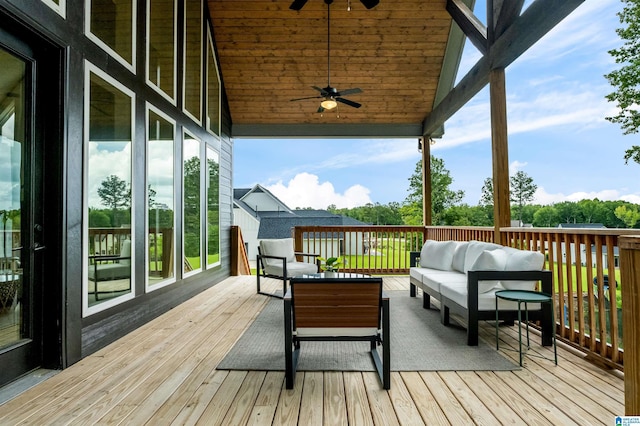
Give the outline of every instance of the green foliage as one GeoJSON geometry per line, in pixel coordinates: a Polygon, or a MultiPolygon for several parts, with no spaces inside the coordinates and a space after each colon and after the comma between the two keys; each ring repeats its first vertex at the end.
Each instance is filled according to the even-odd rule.
{"type": "MultiPolygon", "coordinates": [[[[460,204],[464,196],[464,191],[459,190],[455,191],[449,188],[453,182],[450,172],[445,167],[443,160],[431,155],[431,174],[432,196],[432,220],[434,225],[442,224],[444,222],[443,215],[446,210],[452,206],[460,204]]],[[[422,224],[423,189],[422,178],[422,160],[417,162],[414,172],[409,179],[409,194],[405,200],[401,211],[403,219],[405,223],[418,225],[422,224]]]]}
{"type": "Polygon", "coordinates": [[[640,213],[636,207],[619,206],[613,211],[617,218],[624,222],[627,227],[633,228],[636,223],[640,220],[640,213]]]}
{"type": "Polygon", "coordinates": [[[537,185],[533,183],[533,179],[524,172],[519,170],[515,175],[511,176],[510,181],[510,194],[511,202],[515,203],[518,213],[518,218],[521,224],[523,222],[523,206],[533,200],[537,185]]]}
{"type": "Polygon", "coordinates": [[[347,259],[343,257],[344,258],[338,257],[332,257],[326,258],[318,257],[318,259],[321,263],[320,267],[324,271],[338,271],[340,267],[347,264],[347,259]]]}
{"type": "Polygon", "coordinates": [[[489,213],[493,209],[489,209],[483,206],[470,206],[466,204],[464,204],[457,206],[452,206],[444,212],[442,217],[444,225],[455,226],[492,226],[493,222],[492,215],[490,218],[489,213]]]}
{"type": "MultiPolygon", "coordinates": [[[[624,43],[620,48],[610,50],[609,54],[613,57],[616,63],[623,65],[618,69],[613,71],[605,76],[615,90],[605,97],[610,101],[616,103],[619,109],[617,114],[606,119],[612,122],[620,124],[624,134],[637,133],[640,125],[640,112],[637,107],[640,103],[640,74],[639,70],[640,64],[640,0],[622,0],[624,6],[622,11],[617,14],[623,27],[615,31],[624,43]]],[[[636,154],[640,157],[639,147],[634,147],[636,154]]],[[[633,156],[627,150],[627,160],[633,156]]],[[[640,162],[638,157],[633,157],[635,161],[640,162]]]]}
{"type": "Polygon", "coordinates": [[[493,185],[492,178],[485,178],[481,191],[481,197],[478,203],[483,206],[493,206],[494,202],[493,185]]]}
{"type": "Polygon", "coordinates": [[[537,227],[557,227],[559,223],[559,215],[556,207],[552,206],[543,206],[545,207],[538,208],[533,215],[533,219],[532,224],[537,227]]]}
{"type": "Polygon", "coordinates": [[[115,175],[110,175],[103,181],[97,191],[98,196],[100,197],[103,205],[111,210],[111,226],[114,227],[119,226],[124,223],[129,224],[131,222],[123,222],[123,217],[122,213],[128,212],[130,218],[131,190],[129,184],[115,175]]]}
{"type": "Polygon", "coordinates": [[[387,205],[382,205],[378,203],[373,204],[371,203],[350,209],[347,208],[337,209],[335,205],[331,205],[327,207],[327,210],[332,213],[353,218],[362,222],[375,225],[403,225],[403,220],[400,211],[400,205],[396,202],[392,202],[387,205]]]}
{"type": "Polygon", "coordinates": [[[640,146],[634,145],[629,149],[625,151],[625,157],[624,155],[625,163],[626,164],[628,164],[628,161],[631,159],[635,162],[640,164],[640,146]]]}
{"type": "Polygon", "coordinates": [[[184,251],[186,257],[199,257],[201,248],[200,237],[201,224],[200,219],[200,158],[195,156],[184,161],[184,189],[183,193],[184,201],[184,251]]]}

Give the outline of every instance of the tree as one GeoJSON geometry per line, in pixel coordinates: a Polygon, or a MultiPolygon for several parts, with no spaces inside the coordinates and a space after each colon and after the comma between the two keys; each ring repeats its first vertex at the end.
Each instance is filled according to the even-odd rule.
{"type": "Polygon", "coordinates": [[[518,220],[522,223],[523,206],[527,203],[533,200],[535,192],[538,186],[533,183],[533,178],[529,177],[524,171],[519,171],[510,178],[510,194],[511,202],[514,202],[518,208],[518,220]]]}
{"type": "MultiPolygon", "coordinates": [[[[620,124],[624,134],[638,133],[640,125],[640,112],[638,108],[640,104],[640,0],[621,0],[625,5],[618,15],[621,24],[626,27],[616,29],[616,32],[623,41],[623,45],[619,48],[610,50],[609,53],[614,59],[617,64],[623,64],[621,68],[605,75],[610,84],[616,89],[606,97],[608,100],[617,104],[618,110],[617,115],[605,118],[614,123],[620,124]]],[[[630,158],[640,164],[640,146],[634,144],[630,149],[626,150],[624,158],[626,164],[630,158]]]]}
{"type": "Polygon", "coordinates": [[[558,217],[558,213],[555,207],[551,206],[544,206],[536,211],[533,216],[533,225],[537,227],[556,227],[559,223],[558,217]]]}
{"type": "MultiPolygon", "coordinates": [[[[443,213],[452,206],[460,204],[464,196],[464,191],[460,190],[456,191],[449,189],[454,180],[446,168],[442,159],[431,156],[432,211],[433,224],[441,224],[443,217],[443,213]]],[[[422,180],[422,162],[418,160],[413,174],[409,178],[409,194],[405,200],[401,210],[402,217],[405,223],[411,225],[418,225],[422,224],[423,189],[422,180]]]]}
{"type": "Polygon", "coordinates": [[[627,227],[633,228],[636,223],[640,220],[640,213],[636,207],[619,206],[615,209],[614,213],[620,220],[624,222],[627,227]]]}
{"type": "Polygon", "coordinates": [[[481,191],[481,197],[478,203],[483,206],[493,206],[494,202],[493,185],[492,178],[485,178],[481,191]]]}
{"type": "Polygon", "coordinates": [[[110,209],[112,214],[111,222],[111,226],[117,226],[116,215],[117,217],[118,210],[127,208],[130,206],[131,196],[130,186],[116,175],[111,175],[102,181],[100,186],[97,190],[97,194],[102,199],[102,204],[110,209]]]}

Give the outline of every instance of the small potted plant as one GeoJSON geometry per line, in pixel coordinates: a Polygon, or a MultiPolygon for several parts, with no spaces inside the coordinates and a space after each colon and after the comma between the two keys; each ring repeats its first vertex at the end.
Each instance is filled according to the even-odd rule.
{"type": "Polygon", "coordinates": [[[338,272],[340,267],[346,264],[346,259],[338,257],[333,257],[325,258],[319,257],[318,259],[321,263],[320,267],[325,274],[325,276],[334,276],[338,272]]]}

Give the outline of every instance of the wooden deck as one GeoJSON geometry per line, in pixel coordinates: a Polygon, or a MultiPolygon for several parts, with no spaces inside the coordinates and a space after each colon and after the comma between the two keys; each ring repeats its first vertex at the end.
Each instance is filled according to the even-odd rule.
{"type": "MultiPolygon", "coordinates": [[[[269,299],[255,294],[255,277],[241,276],[228,279],[96,353],[0,406],[0,424],[120,424],[137,425],[190,424],[333,425],[456,424],[611,425],[616,415],[624,415],[624,384],[622,379],[559,347],[559,366],[546,359],[526,357],[524,370],[509,372],[392,372],[391,391],[383,391],[375,372],[299,372],[294,390],[284,390],[284,372],[248,372],[215,370],[216,366],[269,299]]],[[[501,348],[517,348],[517,328],[503,326],[501,348]]],[[[385,288],[391,290],[408,289],[408,277],[385,277],[385,288]]],[[[482,337],[495,344],[492,323],[481,328],[482,337]]],[[[532,350],[551,358],[552,350],[538,346],[539,339],[536,335],[532,350]]],[[[517,359],[518,352],[504,351],[505,355],[517,359]]],[[[274,289],[282,284],[273,280],[274,289]]]]}

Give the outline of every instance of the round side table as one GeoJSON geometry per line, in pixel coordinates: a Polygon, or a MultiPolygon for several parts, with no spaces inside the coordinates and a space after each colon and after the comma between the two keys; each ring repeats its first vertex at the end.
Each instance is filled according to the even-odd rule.
{"type": "MultiPolygon", "coordinates": [[[[499,299],[516,302],[518,304],[519,342],[519,356],[520,366],[522,367],[523,356],[522,351],[522,310],[521,305],[524,303],[525,318],[526,326],[527,350],[530,345],[529,337],[528,316],[528,303],[537,303],[541,304],[548,303],[551,305],[551,316],[552,324],[555,324],[555,322],[552,296],[541,292],[526,290],[500,290],[495,292],[496,300],[496,349],[499,349],[499,324],[498,313],[499,315],[498,303],[499,299]]],[[[555,330],[552,336],[554,351],[554,361],[557,366],[557,352],[555,330]]]]}

